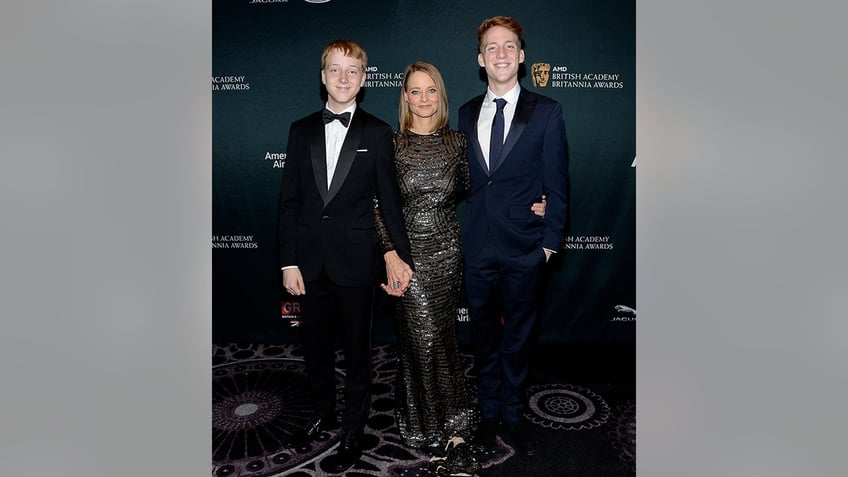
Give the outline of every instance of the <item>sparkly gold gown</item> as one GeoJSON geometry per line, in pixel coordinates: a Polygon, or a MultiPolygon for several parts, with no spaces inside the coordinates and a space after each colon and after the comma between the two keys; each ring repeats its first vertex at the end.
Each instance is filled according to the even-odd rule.
{"type": "MultiPolygon", "coordinates": [[[[460,229],[455,207],[457,186],[468,187],[468,168],[466,160],[466,139],[462,132],[443,128],[430,135],[419,135],[408,131],[395,134],[394,141],[397,177],[403,200],[403,211],[410,242],[415,271],[409,288],[397,302],[395,315],[398,333],[399,374],[397,384],[397,422],[403,441],[413,447],[443,446],[453,436],[469,437],[474,413],[471,408],[462,361],[458,348],[455,328],[462,276],[462,259],[460,251],[460,229]]],[[[378,229],[384,249],[392,249],[386,230],[380,226],[378,213],[378,229]]]]}

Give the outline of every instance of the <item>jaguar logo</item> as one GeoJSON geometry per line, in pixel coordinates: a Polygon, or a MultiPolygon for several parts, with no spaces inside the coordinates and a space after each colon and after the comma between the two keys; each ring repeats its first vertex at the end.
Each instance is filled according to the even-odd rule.
{"type": "Polygon", "coordinates": [[[636,310],[633,308],[623,305],[617,305],[614,307],[616,311],[621,312],[627,313],[631,313],[636,316],[636,310]]]}

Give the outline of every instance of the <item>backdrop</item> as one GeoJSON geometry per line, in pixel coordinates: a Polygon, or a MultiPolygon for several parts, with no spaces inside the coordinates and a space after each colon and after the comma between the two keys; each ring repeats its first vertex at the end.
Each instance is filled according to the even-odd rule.
{"type": "MultiPolygon", "coordinates": [[[[542,311],[539,341],[546,343],[618,343],[635,341],[635,1],[491,0],[487,1],[291,0],[213,0],[213,68],[211,82],[213,102],[213,337],[214,341],[296,342],[299,304],[281,291],[276,244],[276,210],[290,122],[323,107],[320,78],[320,56],[326,43],[335,38],[350,38],[362,44],[370,58],[361,106],[397,128],[397,107],[404,66],[418,59],[436,64],[445,78],[453,127],[459,105],[486,90],[485,76],[477,64],[476,28],[484,18],[496,15],[514,16],[525,28],[525,63],[521,79],[522,86],[562,102],[570,152],[569,220],[559,255],[550,268],[542,311]]],[[[394,341],[389,302],[380,295],[375,311],[375,342],[394,341]]],[[[468,332],[467,315],[464,308],[457,311],[461,341],[468,332]]]]}

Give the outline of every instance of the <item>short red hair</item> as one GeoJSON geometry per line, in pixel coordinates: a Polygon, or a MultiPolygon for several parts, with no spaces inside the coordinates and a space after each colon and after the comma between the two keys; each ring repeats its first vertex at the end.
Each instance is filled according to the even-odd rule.
{"type": "Polygon", "coordinates": [[[516,35],[519,41],[520,48],[523,48],[523,38],[522,40],[523,29],[522,25],[515,20],[514,18],[505,16],[494,16],[483,21],[478,28],[477,32],[478,40],[478,49],[482,52],[482,46],[483,37],[488,30],[494,27],[499,26],[508,29],[516,35]]]}
{"type": "Polygon", "coordinates": [[[321,68],[324,69],[326,66],[326,61],[331,51],[338,50],[345,56],[362,61],[363,71],[367,65],[367,55],[364,49],[354,41],[345,39],[338,39],[329,43],[324,49],[321,60],[322,64],[321,68]]]}

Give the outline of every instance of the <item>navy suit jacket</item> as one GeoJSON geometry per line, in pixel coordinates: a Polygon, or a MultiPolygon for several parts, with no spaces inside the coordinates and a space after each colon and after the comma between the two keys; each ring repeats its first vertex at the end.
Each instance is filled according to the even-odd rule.
{"type": "Polygon", "coordinates": [[[375,284],[378,277],[378,266],[382,259],[374,224],[375,208],[374,197],[378,198],[385,223],[398,255],[408,264],[412,264],[409,241],[403,220],[401,194],[396,180],[391,126],[358,107],[351,120],[329,189],[326,177],[326,152],[325,129],[320,110],[291,124],[279,204],[278,230],[280,261],[281,266],[298,265],[304,280],[315,280],[323,267],[331,280],[342,286],[366,286],[375,284]]]}
{"type": "Polygon", "coordinates": [[[478,139],[477,122],[484,95],[473,98],[459,108],[459,129],[465,132],[468,139],[468,158],[470,174],[470,185],[462,237],[462,248],[464,256],[474,256],[481,249],[487,234],[491,235],[499,250],[507,256],[525,255],[535,249],[548,248],[557,252],[561,247],[567,212],[567,175],[568,155],[565,128],[561,105],[555,100],[521,88],[514,116],[500,156],[492,161],[491,171],[487,168],[478,139]],[[540,200],[543,193],[548,197],[545,218],[538,217],[530,210],[531,204],[540,200]]]}

